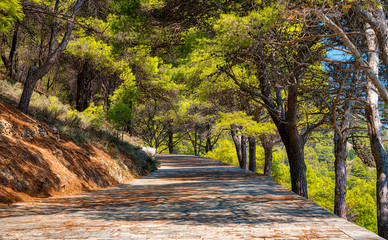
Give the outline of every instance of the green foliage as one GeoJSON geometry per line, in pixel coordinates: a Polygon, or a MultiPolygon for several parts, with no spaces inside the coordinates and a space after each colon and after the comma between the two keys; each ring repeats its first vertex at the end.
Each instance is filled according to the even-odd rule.
{"type": "Polygon", "coordinates": [[[359,157],[354,157],[356,158],[352,161],[352,165],[350,170],[350,174],[353,176],[361,179],[370,180],[374,179],[374,177],[370,170],[367,168],[365,166],[362,161],[359,157]]]}
{"type": "Polygon", "coordinates": [[[334,212],[334,193],[335,185],[334,181],[332,177],[329,173],[328,164],[320,162],[315,162],[315,165],[307,164],[307,178],[308,184],[309,198],[319,205],[323,207],[331,212],[334,212]]]}
{"type": "Polygon", "coordinates": [[[119,101],[114,104],[107,112],[107,119],[108,119],[110,123],[112,123],[117,131],[122,130],[122,126],[123,127],[129,124],[132,119],[132,109],[126,104],[121,101],[119,101]]]}
{"type": "Polygon", "coordinates": [[[160,165],[160,162],[158,162],[157,158],[148,157],[146,161],[146,164],[144,168],[146,171],[151,172],[157,170],[160,165]]]}
{"type": "Polygon", "coordinates": [[[111,105],[106,114],[106,117],[110,123],[114,125],[115,129],[119,131],[125,126],[129,126],[130,123],[133,118],[132,113],[134,105],[138,98],[139,94],[136,87],[129,77],[128,80],[123,83],[114,93],[110,98],[111,102],[111,105]]]}
{"type": "Polygon", "coordinates": [[[230,129],[230,126],[233,125],[239,128],[241,134],[245,134],[249,136],[258,136],[262,134],[276,134],[276,129],[273,123],[269,122],[257,122],[253,120],[252,121],[253,117],[249,116],[244,112],[240,111],[237,111],[229,113],[221,113],[215,129],[221,130],[230,129]]]}
{"type": "Polygon", "coordinates": [[[60,116],[65,112],[66,112],[65,106],[62,105],[56,97],[52,96],[47,98],[48,97],[41,96],[37,94],[34,94],[32,99],[32,103],[33,105],[36,109],[32,113],[38,118],[50,124],[54,124],[60,121],[60,116]]]}
{"type": "Polygon", "coordinates": [[[224,139],[218,142],[214,150],[209,152],[204,155],[204,157],[207,157],[220,160],[220,161],[238,166],[237,154],[236,153],[235,148],[232,141],[227,139],[224,139]]]}
{"type": "Polygon", "coordinates": [[[347,198],[347,214],[349,220],[374,232],[377,233],[377,221],[376,188],[376,182],[375,177],[367,180],[355,177],[352,177],[348,180],[349,182],[347,198]]]}
{"type": "MultiPolygon", "coordinates": [[[[76,141],[89,141],[89,134],[94,134],[90,129],[98,129],[99,134],[104,131],[113,131],[106,120],[117,130],[132,127],[151,144],[165,146],[167,129],[182,137],[175,147],[182,153],[194,154],[192,143],[204,145],[202,141],[237,126],[239,134],[258,137],[264,134],[276,136],[276,129],[266,115],[259,123],[246,113],[256,108],[256,103],[246,94],[242,94],[239,87],[231,77],[220,70],[224,68],[237,79],[251,89],[259,89],[259,77],[257,67],[252,63],[263,57],[267,70],[276,69],[267,73],[266,78],[280,80],[270,86],[281,85],[277,93],[282,99],[278,101],[284,107],[287,103],[287,90],[292,76],[299,71],[289,70],[288,66],[298,65],[303,66],[298,57],[306,54],[297,52],[298,41],[291,45],[287,43],[302,37],[303,19],[298,19],[298,11],[286,15],[284,2],[255,0],[249,1],[229,1],[225,0],[207,1],[179,1],[147,0],[115,0],[106,2],[108,9],[98,9],[95,13],[84,11],[85,16],[78,18],[70,41],[65,52],[68,58],[81,62],[87,62],[98,76],[93,84],[93,89],[108,82],[109,90],[100,90],[93,96],[94,102],[86,110],[80,113],[60,103],[56,97],[46,97],[34,94],[33,101],[35,115],[53,125],[60,125],[76,141]],[[110,98],[111,104],[104,113],[101,95],[113,92],[110,98]],[[199,6],[199,12],[191,6],[199,6]],[[130,126],[135,121],[136,126],[130,126]]],[[[334,159],[332,134],[314,134],[316,140],[305,145],[305,155],[309,196],[313,201],[333,212],[334,186],[334,159]]],[[[348,207],[349,219],[376,232],[375,171],[364,166],[353,150],[349,150],[349,178],[348,207]]],[[[273,153],[272,179],[291,189],[289,167],[284,147],[276,146],[273,153]]],[[[23,16],[19,0],[1,0],[0,5],[0,32],[6,32],[16,19],[20,20],[23,16]]],[[[238,165],[235,148],[230,136],[220,134],[221,140],[205,156],[238,165]]],[[[320,113],[325,112],[311,99],[299,99],[299,106],[310,113],[320,113]]],[[[302,114],[298,114],[298,129],[314,122],[319,114],[310,114],[308,119],[302,114]]],[[[313,88],[319,74],[306,74],[303,89],[313,88]]],[[[72,102],[74,89],[57,88],[57,93],[72,102]]],[[[257,146],[257,165],[261,172],[264,165],[263,148],[257,146]]],[[[148,170],[156,169],[158,161],[145,157],[143,166],[148,170]]],[[[320,62],[310,61],[309,70],[321,73],[322,67],[320,62]]],[[[45,0],[33,0],[52,10],[55,1],[45,0]]],[[[42,27],[31,26],[31,32],[45,32],[47,27],[42,20],[42,27]]],[[[4,88],[2,96],[15,94],[12,88],[0,84],[0,88],[4,88]]],[[[73,1],[65,1],[58,11],[63,14],[73,1]]],[[[304,1],[308,4],[328,4],[334,1],[319,0],[315,1],[304,1]]],[[[308,49],[319,51],[323,43],[312,44],[308,49]]],[[[346,12],[354,1],[345,1],[343,8],[346,12]]],[[[65,83],[71,74],[66,74],[59,79],[65,83]]],[[[119,142],[114,136],[108,135],[109,141],[119,142]]],[[[122,146],[132,152],[136,152],[132,147],[122,146]]],[[[25,52],[29,45],[25,44],[21,49],[25,52]]],[[[34,62],[29,59],[22,63],[34,62]]],[[[34,51],[29,55],[38,55],[34,51]]],[[[76,66],[72,71],[79,71],[76,66]]]]}
{"type": "Polygon", "coordinates": [[[82,117],[88,121],[89,123],[90,121],[91,126],[99,128],[100,127],[101,127],[106,120],[105,117],[105,113],[103,107],[104,106],[95,106],[94,101],[90,106],[81,113],[82,117]]]}
{"type": "Polygon", "coordinates": [[[1,0],[0,3],[0,32],[4,32],[3,33],[7,32],[12,25],[15,20],[21,20],[24,16],[20,2],[20,0],[1,0]]]}
{"type": "Polygon", "coordinates": [[[101,40],[95,38],[91,36],[84,36],[72,41],[70,41],[65,51],[69,55],[76,57],[80,59],[86,59],[91,60],[95,64],[96,68],[100,70],[109,69],[115,72],[122,71],[126,65],[123,61],[117,61],[112,54],[112,46],[105,43],[101,40]]]}
{"type": "Polygon", "coordinates": [[[280,184],[289,189],[291,189],[291,181],[289,167],[286,163],[287,163],[286,159],[286,155],[284,151],[285,150],[278,151],[281,149],[277,149],[277,151],[273,153],[273,159],[271,171],[272,171],[271,176],[272,179],[276,182],[280,184]]]}

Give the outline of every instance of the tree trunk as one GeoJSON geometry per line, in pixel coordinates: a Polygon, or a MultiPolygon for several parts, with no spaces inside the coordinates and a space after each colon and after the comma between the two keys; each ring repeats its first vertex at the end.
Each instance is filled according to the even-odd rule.
{"type": "Polygon", "coordinates": [[[3,35],[1,41],[0,46],[0,50],[1,58],[6,69],[7,69],[8,63],[8,57],[6,55],[5,48],[7,40],[6,36],[3,35]]]}
{"type": "Polygon", "coordinates": [[[242,159],[243,159],[242,155],[241,140],[241,135],[237,135],[235,130],[232,127],[231,131],[231,135],[234,142],[238,159],[240,168],[243,168],[243,163],[242,159]]]}
{"type": "Polygon", "coordinates": [[[33,66],[29,68],[29,69],[26,80],[21,97],[19,103],[18,107],[22,112],[27,113],[28,113],[28,110],[31,97],[36,83],[39,78],[35,74],[39,71],[38,67],[34,66],[33,66]]]}
{"type": "Polygon", "coordinates": [[[248,138],[249,144],[249,170],[253,172],[255,172],[257,171],[256,160],[256,139],[254,137],[250,137],[248,138]]]}
{"type": "Polygon", "coordinates": [[[10,78],[12,78],[15,76],[16,70],[16,50],[18,38],[18,36],[19,24],[17,20],[15,23],[15,27],[13,35],[11,48],[9,56],[9,68],[7,69],[7,73],[10,78]]]}
{"type": "MultiPolygon", "coordinates": [[[[282,102],[281,94],[277,94],[277,104],[273,99],[273,95],[270,89],[270,85],[267,81],[264,73],[259,76],[262,99],[273,121],[276,126],[282,141],[286,149],[288,159],[290,168],[292,191],[297,194],[306,198],[308,198],[306,171],[306,167],[304,159],[304,145],[306,140],[299,133],[297,125],[298,95],[298,85],[290,85],[288,88],[288,92],[285,111],[282,102]]],[[[262,67],[259,65],[258,73],[262,67]]],[[[295,73],[295,77],[299,74],[295,73]]]]}
{"type": "Polygon", "coordinates": [[[173,136],[173,132],[170,128],[168,131],[168,145],[169,153],[172,154],[174,153],[174,147],[173,136]]]}
{"type": "Polygon", "coordinates": [[[212,147],[211,138],[208,136],[206,139],[206,144],[205,151],[206,153],[210,151],[212,151],[212,147]]]}
{"type": "Polygon", "coordinates": [[[272,140],[268,140],[267,138],[269,137],[265,136],[261,136],[260,139],[262,146],[264,150],[265,158],[264,171],[264,175],[271,177],[272,157],[272,151],[273,145],[272,140]]]}
{"type": "Polygon", "coordinates": [[[11,46],[10,51],[8,57],[6,55],[5,50],[6,36],[3,36],[3,39],[0,47],[1,57],[3,61],[6,70],[5,74],[11,78],[15,77],[16,69],[16,50],[18,38],[19,24],[17,20],[15,23],[14,29],[11,46]]]}
{"type": "Polygon", "coordinates": [[[334,214],[342,218],[346,219],[346,191],[347,183],[346,164],[347,152],[346,150],[347,138],[339,137],[336,132],[334,137],[335,149],[335,191],[334,210],[334,214]]]}
{"type": "Polygon", "coordinates": [[[43,83],[42,78],[41,78],[37,80],[35,89],[38,91],[43,92],[43,83]]]}
{"type": "Polygon", "coordinates": [[[241,138],[241,144],[242,160],[242,166],[239,166],[242,168],[246,170],[249,170],[248,163],[248,157],[247,146],[248,140],[246,136],[244,135],[242,135],[241,138]]]}
{"type": "MultiPolygon", "coordinates": [[[[38,66],[41,67],[43,63],[43,55],[44,45],[43,47],[44,41],[44,31],[43,22],[41,28],[41,33],[39,49],[38,60],[38,66]]],[[[41,78],[40,77],[37,81],[35,89],[42,92],[43,90],[43,79],[41,78]]]]}
{"type": "Polygon", "coordinates": [[[84,110],[90,106],[92,97],[91,88],[92,81],[94,77],[93,71],[91,66],[86,62],[85,62],[82,67],[81,71],[78,73],[77,78],[77,84],[76,105],[76,109],[80,112],[84,111],[84,110]]]}
{"type": "Polygon", "coordinates": [[[291,85],[288,89],[287,105],[286,118],[287,122],[282,124],[286,124],[287,133],[281,133],[283,142],[286,148],[290,167],[291,183],[292,187],[292,191],[304,197],[308,198],[307,184],[306,173],[306,167],[304,159],[304,141],[298,131],[297,124],[297,103],[298,91],[297,86],[291,85]]]}
{"type": "Polygon", "coordinates": [[[307,187],[306,171],[306,167],[304,159],[304,152],[303,145],[301,140],[297,141],[290,141],[290,143],[286,149],[290,167],[291,182],[292,186],[292,191],[304,197],[308,198],[307,187]]]}
{"type": "MultiPolygon", "coordinates": [[[[368,125],[368,131],[372,153],[375,160],[377,173],[376,191],[377,201],[377,211],[378,233],[381,237],[388,238],[388,162],[388,158],[385,150],[383,144],[381,132],[382,132],[382,125],[378,110],[378,102],[379,96],[371,80],[368,77],[367,82],[367,92],[365,108],[368,125]]],[[[369,25],[366,25],[366,35],[368,50],[368,62],[373,72],[377,75],[378,73],[378,67],[379,61],[376,35],[369,25]]]]}
{"type": "Polygon", "coordinates": [[[197,156],[198,156],[197,149],[197,127],[195,127],[194,141],[193,145],[194,151],[194,155],[197,156]]]}

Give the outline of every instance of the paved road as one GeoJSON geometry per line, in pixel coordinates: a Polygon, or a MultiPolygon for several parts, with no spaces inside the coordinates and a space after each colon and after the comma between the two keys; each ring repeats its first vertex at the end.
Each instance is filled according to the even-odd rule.
{"type": "Polygon", "coordinates": [[[377,235],[331,214],[309,201],[275,184],[267,178],[214,160],[188,156],[166,156],[159,157],[162,165],[160,170],[121,186],[78,196],[55,198],[51,198],[41,201],[18,204],[7,207],[0,208],[0,239],[170,239],[218,239],[222,240],[233,239],[380,239],[377,235]]]}

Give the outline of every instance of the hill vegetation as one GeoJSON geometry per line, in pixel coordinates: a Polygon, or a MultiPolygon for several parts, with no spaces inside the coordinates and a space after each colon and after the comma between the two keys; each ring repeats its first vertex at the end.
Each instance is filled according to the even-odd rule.
{"type": "Polygon", "coordinates": [[[126,138],[126,142],[122,142],[111,133],[101,129],[87,129],[87,125],[91,126],[94,118],[74,115],[69,106],[65,106],[54,97],[49,98],[34,93],[32,105],[32,114],[35,118],[22,113],[14,104],[15,100],[20,96],[21,91],[20,84],[12,84],[0,79],[0,139],[1,158],[0,165],[0,204],[7,204],[42,197],[73,194],[81,192],[124,183],[138,176],[143,175],[152,170],[150,166],[155,161],[144,152],[140,151],[140,147],[131,144],[138,144],[139,140],[126,138]]]}
{"type": "MultiPolygon", "coordinates": [[[[386,1],[289,1],[171,0],[116,0],[112,1],[86,0],[63,1],[7,0],[0,13],[2,71],[8,80],[3,83],[16,82],[24,87],[20,95],[14,98],[21,111],[45,120],[50,126],[65,133],[79,145],[97,146],[96,141],[108,151],[112,142],[120,144],[127,135],[139,137],[144,144],[157,149],[157,153],[183,153],[208,156],[232,163],[247,170],[263,172],[301,196],[312,199],[337,215],[355,222],[388,239],[388,178],[388,159],[386,151],[386,107],[388,100],[386,85],[388,62],[386,1]]],[[[144,162],[148,169],[154,169],[156,162],[148,160],[144,162]]],[[[136,149],[121,143],[121,148],[133,153],[136,149]]],[[[11,88],[6,85],[2,93],[5,99],[11,88]]],[[[18,131],[18,139],[25,133],[18,131]]]]}

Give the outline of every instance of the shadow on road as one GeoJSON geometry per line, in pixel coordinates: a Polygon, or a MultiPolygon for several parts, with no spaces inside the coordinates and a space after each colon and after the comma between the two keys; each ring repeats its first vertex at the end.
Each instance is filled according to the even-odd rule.
{"type": "Polygon", "coordinates": [[[177,156],[160,156],[162,168],[148,176],[118,187],[100,191],[94,191],[82,196],[59,198],[52,198],[32,204],[23,204],[0,208],[0,218],[8,218],[31,215],[75,214],[92,220],[147,221],[155,221],[174,222],[174,224],[194,224],[220,225],[241,223],[242,224],[270,224],[274,223],[303,222],[309,218],[313,219],[318,216],[332,217],[332,215],[320,208],[316,208],[311,202],[275,184],[266,177],[246,171],[212,160],[197,157],[177,156]],[[309,207],[309,212],[305,211],[306,207],[309,207]]]}

